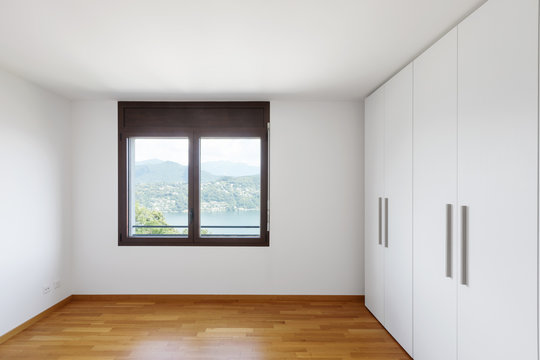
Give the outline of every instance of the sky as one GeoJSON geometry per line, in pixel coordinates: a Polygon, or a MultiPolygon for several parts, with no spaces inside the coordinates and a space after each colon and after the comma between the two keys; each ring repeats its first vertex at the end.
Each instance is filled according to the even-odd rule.
{"type": "MultiPolygon", "coordinates": [[[[260,139],[231,139],[201,138],[201,163],[216,161],[228,161],[247,164],[253,166],[260,166],[260,139]]],[[[167,161],[173,161],[184,165],[188,165],[188,154],[189,142],[187,138],[164,139],[139,138],[135,140],[135,162],[153,159],[157,159],[167,161]]]]}

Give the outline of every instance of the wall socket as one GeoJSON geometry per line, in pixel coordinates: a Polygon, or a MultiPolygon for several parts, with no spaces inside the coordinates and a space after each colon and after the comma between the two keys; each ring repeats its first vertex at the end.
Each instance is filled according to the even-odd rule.
{"type": "Polygon", "coordinates": [[[48,294],[51,290],[51,286],[49,285],[45,285],[43,288],[43,294],[48,294]]]}
{"type": "Polygon", "coordinates": [[[61,283],[60,280],[56,280],[53,284],[54,289],[57,289],[61,287],[61,283]]]}

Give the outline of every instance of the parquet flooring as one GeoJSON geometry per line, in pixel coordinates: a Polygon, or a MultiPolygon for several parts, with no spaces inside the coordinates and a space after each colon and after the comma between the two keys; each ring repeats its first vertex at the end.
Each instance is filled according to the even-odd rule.
{"type": "Polygon", "coordinates": [[[360,301],[248,300],[209,299],[187,301],[97,301],[75,300],[0,345],[0,359],[87,360],[109,360],[244,359],[258,360],[269,359],[316,359],[320,360],[357,359],[400,360],[410,358],[374,318],[360,301]]]}

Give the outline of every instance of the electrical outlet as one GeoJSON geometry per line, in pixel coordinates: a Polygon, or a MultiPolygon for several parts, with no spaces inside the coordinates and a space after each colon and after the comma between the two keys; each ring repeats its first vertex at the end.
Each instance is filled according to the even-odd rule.
{"type": "Polygon", "coordinates": [[[45,285],[43,288],[43,294],[48,294],[51,290],[51,286],[49,285],[45,285]]]}
{"type": "Polygon", "coordinates": [[[56,280],[53,284],[54,289],[57,289],[61,287],[61,283],[60,280],[56,280]]]}

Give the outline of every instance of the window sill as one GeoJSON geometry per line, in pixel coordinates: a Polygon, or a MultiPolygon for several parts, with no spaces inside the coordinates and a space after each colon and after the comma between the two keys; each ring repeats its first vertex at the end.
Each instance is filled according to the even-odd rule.
{"type": "Polygon", "coordinates": [[[154,237],[130,237],[118,241],[118,246],[210,246],[225,247],[232,246],[237,247],[241,246],[250,247],[269,247],[269,236],[262,238],[201,238],[194,241],[187,238],[176,238],[154,237]]]}

